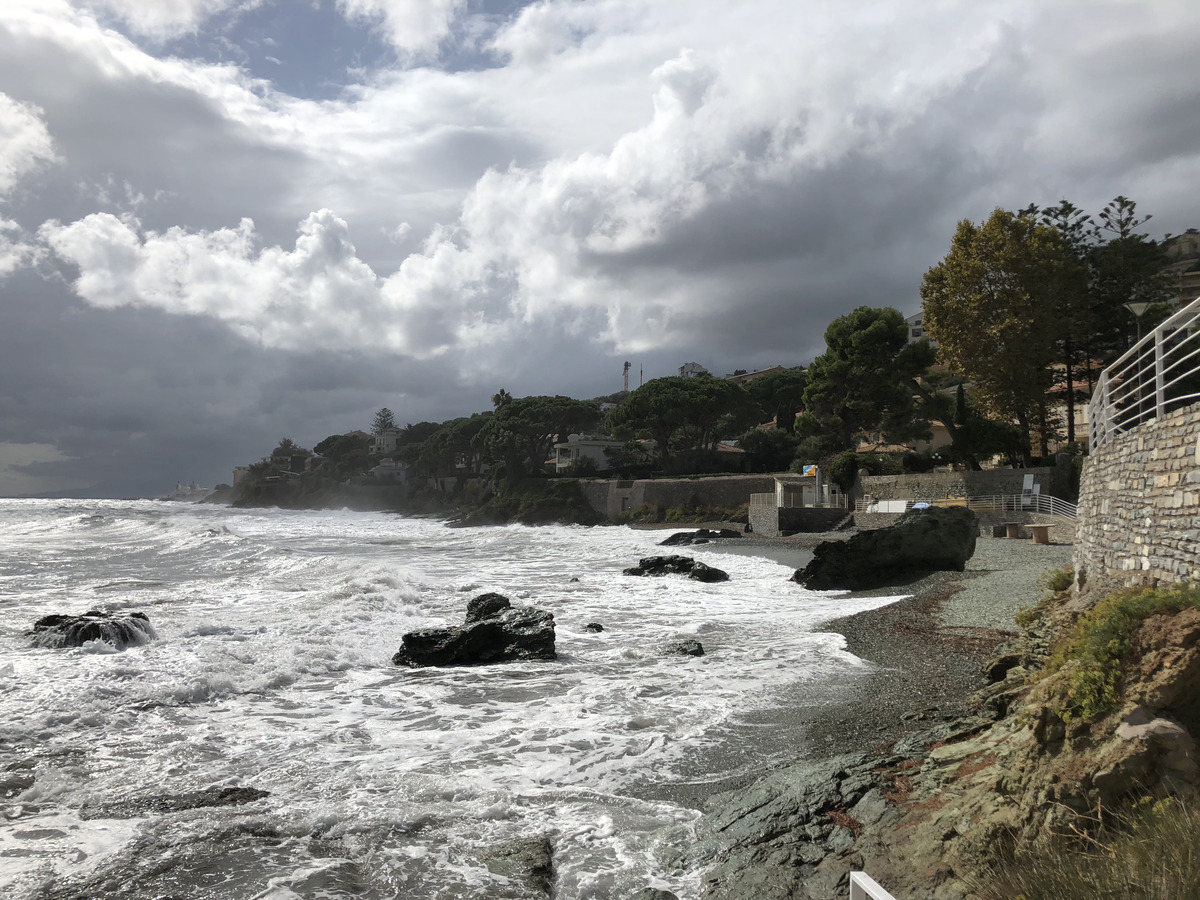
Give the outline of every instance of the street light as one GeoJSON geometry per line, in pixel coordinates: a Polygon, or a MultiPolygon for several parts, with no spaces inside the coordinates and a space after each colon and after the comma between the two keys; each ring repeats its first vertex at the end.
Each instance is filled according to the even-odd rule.
{"type": "MultiPolygon", "coordinates": [[[[1139,344],[1142,338],[1141,319],[1152,304],[1145,301],[1133,301],[1123,304],[1135,317],[1139,344]]],[[[1139,358],[1135,361],[1137,376],[1137,421],[1140,422],[1143,412],[1144,395],[1143,378],[1143,367],[1139,358]]]]}
{"type": "Polygon", "coordinates": [[[1135,317],[1138,333],[1138,340],[1140,341],[1142,336],[1141,329],[1141,320],[1144,315],[1152,304],[1145,301],[1132,301],[1123,304],[1125,308],[1131,312],[1135,317]]]}

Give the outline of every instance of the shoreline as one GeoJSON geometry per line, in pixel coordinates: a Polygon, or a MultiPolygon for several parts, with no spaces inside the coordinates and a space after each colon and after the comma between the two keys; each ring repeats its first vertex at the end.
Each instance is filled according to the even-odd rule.
{"type": "MultiPolygon", "coordinates": [[[[747,715],[740,726],[761,733],[760,729],[782,729],[780,740],[795,745],[791,757],[772,766],[708,783],[701,782],[659,786],[649,792],[711,814],[756,782],[793,766],[848,754],[881,755],[908,736],[970,715],[969,698],[985,684],[984,665],[1018,634],[1014,614],[1038,601],[1043,593],[1038,583],[1045,572],[1071,564],[1072,544],[1039,545],[1002,538],[980,537],[964,572],[936,572],[902,584],[851,594],[856,597],[907,594],[903,599],[875,609],[825,620],[815,630],[840,634],[845,640],[845,650],[867,663],[867,670],[857,677],[826,685],[806,686],[810,703],[770,707],[747,715]]],[[[707,551],[743,553],[775,547],[762,555],[790,565],[787,555],[811,556],[811,548],[826,540],[846,540],[854,531],[808,533],[781,538],[749,536],[702,545],[707,551]]],[[[651,526],[645,530],[683,531],[701,528],[730,527],[728,522],[682,526],[651,526]]]]}

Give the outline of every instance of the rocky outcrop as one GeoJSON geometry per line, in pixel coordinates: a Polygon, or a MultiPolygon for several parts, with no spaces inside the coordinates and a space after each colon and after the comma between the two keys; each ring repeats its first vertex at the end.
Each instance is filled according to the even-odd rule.
{"type": "Polygon", "coordinates": [[[973,696],[974,713],[913,734],[878,752],[795,764],[742,791],[718,801],[689,860],[698,866],[707,861],[705,897],[805,900],[846,895],[848,872],[864,869],[896,896],[924,900],[964,900],[975,895],[970,880],[1017,851],[1029,851],[1058,835],[1084,833],[1096,824],[1100,811],[1120,810],[1134,798],[1171,793],[1197,803],[1200,786],[1194,715],[1200,683],[1200,610],[1147,617],[1132,633],[1131,648],[1122,661],[1122,688],[1117,709],[1089,722],[1070,712],[1065,693],[1074,670],[1071,664],[1043,676],[1051,645],[1096,598],[1063,596],[1032,620],[1014,646],[987,663],[990,683],[973,696]]]}
{"type": "Polygon", "coordinates": [[[34,623],[32,632],[33,642],[36,646],[47,648],[79,647],[90,641],[103,641],[119,649],[146,644],[157,636],[146,615],[139,612],[116,614],[101,610],[90,610],[80,615],[53,614],[41,618],[34,623]]]}
{"type": "Polygon", "coordinates": [[[740,532],[729,529],[713,530],[702,528],[695,531],[677,532],[659,543],[659,546],[681,546],[697,544],[705,544],[717,539],[739,538],[742,536],[740,532]]]}
{"type": "Polygon", "coordinates": [[[668,574],[684,574],[693,580],[709,583],[729,581],[729,575],[724,571],[697,561],[690,557],[678,555],[671,556],[655,556],[641,559],[638,566],[623,570],[623,574],[633,576],[664,576],[668,574]]]}
{"type": "Polygon", "coordinates": [[[520,660],[555,659],[555,630],[553,613],[531,607],[513,607],[507,597],[495,593],[488,593],[476,597],[469,602],[463,626],[419,630],[403,635],[401,647],[391,660],[394,664],[412,667],[470,665],[520,660]]]}
{"type": "Polygon", "coordinates": [[[859,533],[845,541],[829,541],[818,545],[809,564],[794,574],[792,580],[812,590],[865,590],[899,583],[935,571],[963,571],[967,560],[973,555],[978,534],[978,522],[974,513],[963,506],[910,511],[889,527],[859,533]]]}

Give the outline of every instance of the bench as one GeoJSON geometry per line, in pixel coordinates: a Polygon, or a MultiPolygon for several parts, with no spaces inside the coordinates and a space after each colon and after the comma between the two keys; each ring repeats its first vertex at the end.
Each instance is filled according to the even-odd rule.
{"type": "Polygon", "coordinates": [[[1032,533],[1032,542],[1036,544],[1050,544],[1049,533],[1050,525],[1046,524],[1030,524],[1028,527],[1032,533]]]}

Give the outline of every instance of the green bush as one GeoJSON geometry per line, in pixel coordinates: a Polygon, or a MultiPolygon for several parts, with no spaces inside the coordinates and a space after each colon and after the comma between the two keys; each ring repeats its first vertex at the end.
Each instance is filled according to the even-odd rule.
{"type": "Polygon", "coordinates": [[[1129,650],[1133,633],[1146,618],[1159,614],[1173,614],[1187,608],[1200,608],[1200,588],[1187,586],[1164,589],[1125,590],[1109,595],[1080,617],[1072,631],[1055,649],[1047,666],[1048,674],[1067,668],[1067,700],[1059,714],[1066,721],[1077,718],[1087,721],[1097,719],[1114,709],[1120,701],[1122,682],[1122,661],[1129,650]]]}

